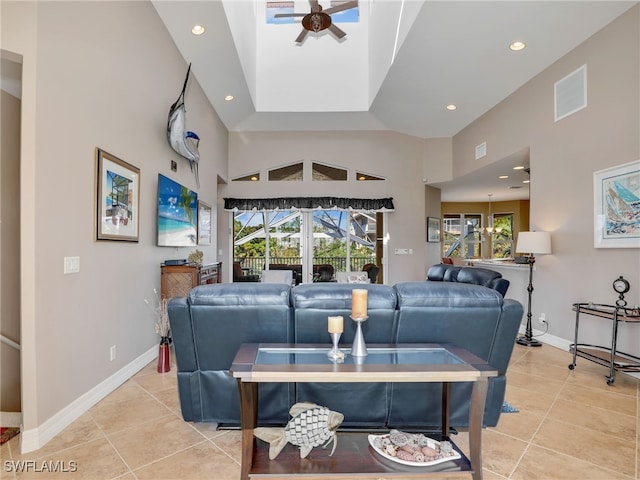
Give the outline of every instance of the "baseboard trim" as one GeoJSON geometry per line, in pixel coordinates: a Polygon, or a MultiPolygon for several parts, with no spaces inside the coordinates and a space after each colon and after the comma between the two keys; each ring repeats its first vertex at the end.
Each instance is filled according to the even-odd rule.
{"type": "Polygon", "coordinates": [[[42,448],[45,444],[85,413],[92,407],[111,393],[152,361],[158,354],[158,346],[154,346],[95,387],[75,400],[36,428],[22,431],[20,437],[20,448],[22,455],[42,448]]]}

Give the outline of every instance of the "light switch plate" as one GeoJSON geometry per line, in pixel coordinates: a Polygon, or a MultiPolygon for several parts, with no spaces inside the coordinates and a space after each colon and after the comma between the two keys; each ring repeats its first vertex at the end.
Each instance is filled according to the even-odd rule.
{"type": "Polygon", "coordinates": [[[79,273],[80,269],[80,259],[77,255],[73,257],[64,257],[64,274],[79,273]]]}

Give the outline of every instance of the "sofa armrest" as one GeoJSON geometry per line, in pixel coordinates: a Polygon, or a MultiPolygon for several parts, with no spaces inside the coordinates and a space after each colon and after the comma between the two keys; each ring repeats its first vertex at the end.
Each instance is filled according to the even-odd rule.
{"type": "Polygon", "coordinates": [[[179,372],[192,372],[198,369],[196,352],[193,335],[190,307],[186,297],[174,297],[169,300],[167,307],[171,331],[172,341],[173,341],[177,367],[179,372]]]}

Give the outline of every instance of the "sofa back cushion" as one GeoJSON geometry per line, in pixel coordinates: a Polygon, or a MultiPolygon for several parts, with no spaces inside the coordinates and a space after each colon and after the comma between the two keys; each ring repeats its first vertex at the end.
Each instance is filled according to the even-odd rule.
{"type": "Polygon", "coordinates": [[[368,319],[362,325],[363,332],[366,342],[373,343],[387,343],[392,341],[395,326],[396,308],[396,296],[392,287],[385,285],[369,284],[327,283],[301,284],[291,290],[291,299],[294,310],[295,338],[296,343],[327,343],[329,339],[327,328],[327,317],[340,315],[344,317],[344,332],[340,342],[347,343],[352,343],[357,325],[350,318],[352,302],[352,289],[366,289],[368,293],[368,319]]]}
{"type": "Polygon", "coordinates": [[[198,286],[190,291],[187,301],[190,307],[193,341],[200,370],[227,370],[241,344],[257,342],[270,343],[288,343],[293,341],[292,316],[290,305],[290,286],[283,284],[259,283],[225,283],[198,286]]]}
{"type": "Polygon", "coordinates": [[[401,343],[452,343],[464,348],[485,360],[489,360],[502,312],[503,297],[495,290],[479,285],[451,282],[403,282],[394,286],[398,297],[398,326],[396,342],[401,343]]]}

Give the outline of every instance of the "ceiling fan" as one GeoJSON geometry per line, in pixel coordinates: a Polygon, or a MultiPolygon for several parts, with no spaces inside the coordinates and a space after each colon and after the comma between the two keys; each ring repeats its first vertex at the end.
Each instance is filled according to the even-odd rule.
{"type": "Polygon", "coordinates": [[[331,14],[358,7],[358,0],[348,1],[339,5],[324,10],[317,0],[309,0],[311,7],[311,12],[306,14],[302,13],[290,13],[276,14],[274,18],[295,17],[302,17],[302,23],[303,29],[294,42],[299,43],[303,42],[309,32],[319,32],[326,29],[330,30],[339,40],[347,34],[333,23],[332,24],[331,14]]]}

